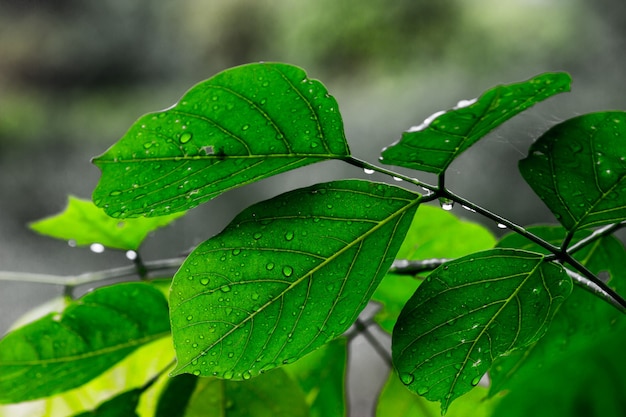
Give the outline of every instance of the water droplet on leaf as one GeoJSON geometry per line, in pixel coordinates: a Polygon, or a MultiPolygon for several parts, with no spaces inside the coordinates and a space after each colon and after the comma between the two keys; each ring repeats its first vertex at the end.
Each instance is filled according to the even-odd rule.
{"type": "Polygon", "coordinates": [[[181,134],[179,139],[182,144],[188,143],[192,138],[192,134],[188,132],[184,132],[186,133],[181,134]]]}
{"type": "Polygon", "coordinates": [[[408,385],[410,385],[414,380],[414,375],[410,373],[402,373],[399,375],[403,384],[408,385]]]}
{"type": "Polygon", "coordinates": [[[290,266],[284,266],[282,270],[283,275],[286,277],[290,277],[293,273],[293,268],[290,266]]]}

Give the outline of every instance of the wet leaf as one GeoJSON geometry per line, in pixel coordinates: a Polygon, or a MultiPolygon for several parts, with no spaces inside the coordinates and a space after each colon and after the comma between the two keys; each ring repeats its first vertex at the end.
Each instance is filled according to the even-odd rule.
{"type": "Polygon", "coordinates": [[[169,324],[166,298],[149,284],[137,283],[125,283],[95,290],[70,305],[60,314],[51,314],[6,335],[0,342],[0,403],[13,403],[35,399],[63,392],[81,385],[91,380],[143,345],[169,334],[169,324]]]}
{"type": "Polygon", "coordinates": [[[434,114],[422,124],[404,133],[400,141],[383,150],[381,159],[383,163],[440,174],[463,152],[492,130],[517,114],[539,102],[561,92],[569,91],[571,79],[567,73],[546,73],[520,83],[498,86],[486,91],[479,99],[461,102],[452,110],[434,114]]]}
{"type": "Polygon", "coordinates": [[[285,64],[262,63],[241,66],[224,71],[194,87],[172,108],[143,116],[130,129],[121,140],[93,162],[102,170],[102,177],[93,195],[94,202],[113,217],[157,216],[189,209],[209,200],[226,191],[276,174],[324,160],[346,157],[349,153],[343,130],[343,124],[336,101],[320,82],[308,79],[303,69],[285,64]]]}
{"type": "Polygon", "coordinates": [[[171,291],[171,319],[178,364],[174,374],[186,372],[202,375],[214,375],[228,379],[248,379],[264,371],[296,360],[343,333],[353,322],[364,307],[393,260],[420,201],[420,195],[389,185],[357,180],[346,180],[322,184],[292,191],[252,206],[240,213],[223,232],[200,245],[187,259],[174,278],[171,291]]]}
{"type": "Polygon", "coordinates": [[[337,417],[346,416],[347,411],[345,385],[348,348],[348,342],[346,338],[340,337],[326,344],[292,364],[283,368],[294,380],[298,381],[305,395],[306,401],[309,407],[309,417],[325,417],[330,416],[337,417]]]}
{"type": "MultiPolygon", "coordinates": [[[[525,378],[529,375],[543,374],[546,368],[569,352],[587,344],[589,340],[594,340],[602,333],[614,332],[617,325],[624,325],[626,317],[607,303],[578,287],[574,286],[573,292],[561,306],[544,337],[534,344],[524,349],[519,349],[507,356],[497,359],[490,373],[492,383],[490,391],[491,395],[515,386],[517,381],[525,378]]],[[[605,236],[575,253],[574,257],[594,273],[607,272],[611,278],[608,284],[621,294],[626,293],[626,250],[621,242],[612,236],[605,236]]],[[[566,234],[566,230],[561,227],[540,226],[528,228],[529,231],[555,245],[560,245],[566,234]]],[[[497,245],[539,252],[545,250],[517,234],[506,235],[497,245]]],[[[575,235],[573,242],[590,235],[590,231],[582,230],[575,235]]]]}
{"type": "Polygon", "coordinates": [[[545,332],[555,312],[572,290],[571,280],[560,265],[544,261],[544,255],[513,249],[492,249],[451,261],[432,272],[405,306],[394,329],[392,341],[393,360],[401,380],[410,390],[432,401],[440,401],[444,413],[453,400],[472,389],[489,368],[496,357],[536,342],[545,332]]]}
{"type": "Polygon", "coordinates": [[[308,407],[298,384],[281,369],[275,369],[249,381],[230,381],[214,378],[200,378],[183,417],[275,417],[279,416],[298,417],[308,417],[308,407]]]}
{"type": "MultiPolygon", "coordinates": [[[[478,224],[460,219],[451,213],[432,206],[420,205],[403,243],[397,255],[397,259],[416,260],[425,260],[433,258],[451,259],[494,247],[495,239],[489,230],[478,224]]],[[[372,300],[380,302],[382,306],[373,319],[386,331],[390,334],[402,308],[417,288],[420,282],[405,275],[400,275],[389,273],[383,280],[373,295],[372,300]]]]}
{"type": "Polygon", "coordinates": [[[570,230],[594,227],[626,220],[626,112],[613,111],[588,114],[573,118],[555,126],[542,135],[530,148],[528,157],[519,162],[519,168],[523,177],[554,214],[563,226],[570,230]]]}
{"type": "Polygon", "coordinates": [[[140,218],[123,220],[115,219],[109,216],[101,209],[95,206],[92,202],[69,196],[67,208],[60,214],[34,222],[29,225],[32,230],[47,236],[68,241],[77,246],[84,246],[98,243],[110,248],[129,250],[137,250],[149,233],[170,223],[186,213],[182,212],[156,218],[140,218]]]}
{"type": "Polygon", "coordinates": [[[139,417],[136,411],[143,389],[134,389],[120,394],[103,403],[94,410],[85,412],[75,415],[75,417],[139,417]]]}

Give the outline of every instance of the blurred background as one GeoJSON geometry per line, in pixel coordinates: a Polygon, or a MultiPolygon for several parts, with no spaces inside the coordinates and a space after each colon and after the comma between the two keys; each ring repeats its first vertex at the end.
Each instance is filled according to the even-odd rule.
{"type": "MultiPolygon", "coordinates": [[[[401,132],[439,110],[451,108],[460,100],[472,98],[497,84],[521,81],[545,71],[568,71],[574,79],[572,92],[548,100],[510,121],[465,153],[450,169],[447,181],[454,191],[521,224],[555,221],[521,178],[516,168],[532,141],[552,125],[576,115],[597,110],[626,109],[623,81],[626,40],[626,4],[621,0],[436,0],[299,0],[181,0],[174,2],[111,0],[105,2],[78,0],[0,0],[0,270],[72,275],[127,264],[124,254],[113,251],[97,254],[34,234],[26,228],[28,223],[64,210],[68,193],[88,199],[100,175],[89,159],[107,150],[141,114],[169,107],[191,86],[230,66],[259,61],[281,61],[304,67],[310,76],[321,80],[339,103],[353,155],[376,162],[381,148],[400,138],[401,132]]],[[[354,167],[331,162],[293,171],[229,193],[190,212],[183,220],[147,239],[141,253],[146,260],[176,256],[221,230],[238,211],[250,204],[296,187],[339,178],[366,176],[354,167]]],[[[63,293],[60,287],[12,282],[0,282],[0,333],[29,308],[63,293]]],[[[355,415],[368,408],[357,400],[352,407],[355,415]]],[[[457,214],[466,218],[470,213],[454,208],[457,214]]],[[[497,234],[496,224],[485,224],[497,234]]]]}

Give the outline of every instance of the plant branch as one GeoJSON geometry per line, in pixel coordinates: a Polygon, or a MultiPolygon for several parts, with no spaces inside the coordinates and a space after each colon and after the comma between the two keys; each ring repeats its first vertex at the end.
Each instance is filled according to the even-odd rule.
{"type": "Polygon", "coordinates": [[[378,172],[393,178],[398,178],[402,180],[412,184],[423,188],[431,192],[437,192],[438,188],[435,186],[422,182],[415,178],[409,177],[387,169],[371,164],[369,162],[361,160],[357,158],[351,156],[344,159],[344,161],[352,165],[365,170],[373,171],[378,172]]]}
{"type": "Polygon", "coordinates": [[[622,313],[626,313],[626,306],[617,300],[622,298],[618,296],[616,297],[608,293],[601,287],[594,282],[578,273],[565,268],[566,272],[574,282],[577,285],[583,289],[600,298],[611,305],[617,309],[622,313]]]}
{"type": "Polygon", "coordinates": [[[370,331],[367,325],[358,317],[354,324],[358,334],[362,334],[367,341],[378,354],[386,363],[390,368],[393,368],[392,358],[389,352],[380,342],[370,331]]]}
{"type": "Polygon", "coordinates": [[[398,259],[393,262],[389,272],[402,275],[409,275],[413,276],[423,272],[431,271],[451,260],[444,258],[431,258],[433,259],[417,260],[398,259]]]}
{"type": "Polygon", "coordinates": [[[570,247],[567,251],[569,254],[573,254],[584,247],[593,242],[603,237],[610,235],[620,229],[626,226],[626,221],[623,222],[611,224],[603,227],[594,231],[591,235],[579,241],[570,247]]]}

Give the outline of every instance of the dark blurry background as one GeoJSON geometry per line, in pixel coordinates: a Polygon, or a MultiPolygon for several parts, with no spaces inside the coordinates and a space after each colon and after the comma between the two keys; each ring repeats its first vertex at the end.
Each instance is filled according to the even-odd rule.
{"type": "MultiPolygon", "coordinates": [[[[518,175],[516,161],[524,156],[530,143],[552,124],[585,112],[610,109],[626,109],[626,96],[623,84],[626,23],[626,4],[621,0],[394,0],[232,0],[159,2],[146,0],[87,1],[83,0],[0,0],[0,270],[60,274],[75,274],[127,264],[123,254],[112,251],[97,254],[33,234],[26,227],[27,223],[63,210],[68,194],[89,198],[100,174],[89,160],[115,142],[140,115],[172,105],[190,86],[232,66],[255,61],[282,61],[304,67],[311,77],[320,79],[339,102],[352,152],[355,156],[375,162],[382,147],[398,139],[402,131],[423,121],[431,113],[454,106],[458,100],[473,98],[496,84],[520,81],[545,71],[567,70],[574,79],[573,92],[553,98],[518,116],[480,142],[451,167],[448,181],[453,190],[521,224],[555,221],[518,175]]],[[[361,171],[331,162],[285,174],[232,192],[190,212],[186,218],[149,238],[142,249],[144,259],[173,257],[222,229],[237,211],[254,202],[295,187],[336,178],[365,177],[361,171]]],[[[9,282],[0,282],[0,333],[28,308],[62,293],[59,287],[9,282]]],[[[466,218],[469,213],[457,208],[454,212],[466,218]]],[[[497,234],[494,224],[487,224],[497,234]]]]}

